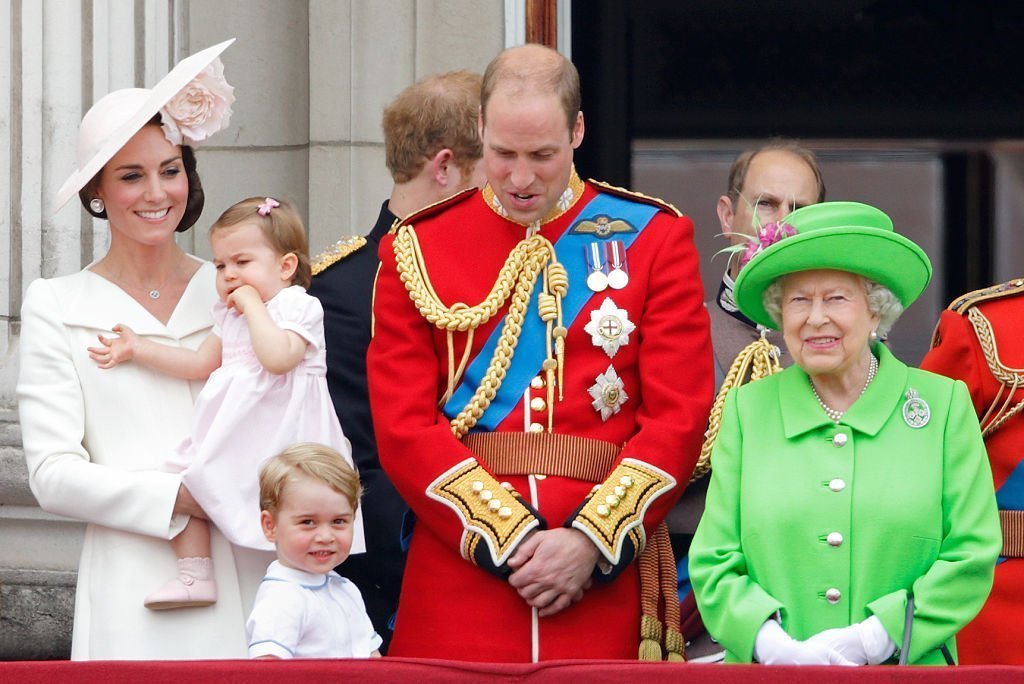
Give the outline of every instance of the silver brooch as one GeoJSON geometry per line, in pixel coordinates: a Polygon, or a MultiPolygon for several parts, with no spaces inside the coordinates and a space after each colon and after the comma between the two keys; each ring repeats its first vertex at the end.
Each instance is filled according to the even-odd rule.
{"type": "Polygon", "coordinates": [[[610,358],[614,357],[620,347],[629,344],[629,335],[635,330],[635,326],[628,318],[628,311],[618,308],[611,298],[606,297],[599,308],[590,314],[590,320],[584,327],[584,331],[592,336],[592,343],[596,346],[602,348],[610,358]]]}
{"type": "Polygon", "coordinates": [[[930,420],[930,408],[927,402],[919,396],[918,392],[912,388],[908,388],[905,394],[906,400],[902,407],[902,413],[904,420],[908,426],[915,429],[924,427],[930,420]]]}
{"type": "Polygon", "coordinates": [[[621,406],[628,400],[628,396],[624,389],[624,384],[611,364],[604,373],[598,375],[595,384],[587,390],[592,399],[592,407],[600,413],[603,422],[620,411],[621,406]]]}

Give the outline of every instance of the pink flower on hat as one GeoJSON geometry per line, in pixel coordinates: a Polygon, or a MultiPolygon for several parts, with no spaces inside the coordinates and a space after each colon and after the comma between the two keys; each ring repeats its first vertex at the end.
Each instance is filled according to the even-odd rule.
{"type": "Polygon", "coordinates": [[[232,104],[236,101],[233,92],[234,88],[228,84],[223,75],[223,65],[218,57],[204,68],[198,75],[164,105],[160,111],[165,135],[170,142],[177,145],[183,144],[194,145],[206,139],[229,125],[232,104]]]}
{"type": "Polygon", "coordinates": [[[754,238],[750,238],[744,247],[740,262],[741,267],[746,265],[755,255],[779,241],[797,234],[795,228],[786,222],[772,222],[764,225],[758,230],[754,238]]]}

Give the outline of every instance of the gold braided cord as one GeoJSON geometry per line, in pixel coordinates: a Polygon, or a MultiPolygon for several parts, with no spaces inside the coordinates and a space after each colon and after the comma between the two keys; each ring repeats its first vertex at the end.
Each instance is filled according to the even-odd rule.
{"type": "MultiPolygon", "coordinates": [[[[568,281],[564,268],[557,261],[554,246],[545,238],[539,235],[530,236],[519,242],[507,257],[491,290],[479,305],[469,306],[461,302],[448,306],[440,300],[430,280],[416,233],[411,225],[405,225],[398,229],[394,243],[394,251],[399,275],[418,311],[433,325],[448,332],[449,386],[445,396],[449,396],[465,368],[472,332],[492,318],[508,300],[509,304],[498,342],[486,372],[472,398],[458,415],[450,421],[453,435],[460,438],[472,428],[490,405],[505,377],[515,351],[531,296],[539,278],[543,276],[540,303],[541,312],[549,330],[548,353],[544,366],[550,381],[556,367],[561,370],[559,361],[552,357],[551,337],[555,320],[560,324],[561,296],[567,291],[568,281]],[[457,372],[451,370],[454,360],[452,334],[456,331],[468,332],[470,337],[457,372]],[[549,296],[555,300],[552,307],[549,296]]],[[[549,431],[551,421],[549,405],[549,431]]]]}
{"type": "Polygon", "coordinates": [[[767,339],[763,332],[761,337],[748,345],[737,355],[729,369],[713,404],[703,445],[691,481],[704,477],[711,470],[710,456],[719,431],[722,413],[727,393],[732,389],[741,385],[781,371],[778,350],[767,339]]]}
{"type": "Polygon", "coordinates": [[[987,438],[1012,417],[1024,410],[1024,400],[1010,406],[1014,394],[1019,387],[1024,386],[1024,370],[1011,368],[1002,363],[999,357],[995,335],[990,322],[978,308],[971,308],[966,312],[977,337],[990,372],[1000,383],[1000,389],[981,421],[983,438],[987,438]],[[1004,388],[1010,390],[1000,404],[1004,388]]]}

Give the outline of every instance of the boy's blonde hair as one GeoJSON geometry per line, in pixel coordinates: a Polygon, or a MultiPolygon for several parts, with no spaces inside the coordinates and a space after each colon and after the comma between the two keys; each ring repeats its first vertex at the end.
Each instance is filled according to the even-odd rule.
{"type": "Polygon", "coordinates": [[[300,443],[289,447],[264,463],[259,472],[260,498],[260,508],[276,516],[283,497],[285,488],[295,475],[303,475],[316,479],[347,498],[352,505],[353,511],[357,509],[362,490],[357,473],[337,451],[326,445],[315,443],[300,443]]]}
{"type": "Polygon", "coordinates": [[[306,233],[302,220],[297,211],[287,200],[274,200],[280,203],[262,215],[258,211],[268,198],[264,197],[250,197],[233,205],[223,212],[210,228],[211,237],[219,230],[237,225],[245,221],[251,221],[258,225],[270,247],[280,255],[293,254],[297,257],[297,267],[292,279],[292,284],[308,288],[311,282],[311,270],[306,233]]]}

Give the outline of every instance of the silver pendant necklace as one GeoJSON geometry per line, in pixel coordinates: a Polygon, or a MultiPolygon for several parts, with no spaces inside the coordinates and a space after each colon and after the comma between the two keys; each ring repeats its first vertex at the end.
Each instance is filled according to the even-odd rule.
{"type": "MultiPolygon", "coordinates": [[[[837,425],[846,411],[840,411],[829,406],[825,403],[817,391],[812,379],[810,383],[812,391],[819,404],[830,420],[832,420],[837,425]]],[[[878,368],[878,362],[876,357],[872,353],[865,384],[857,398],[862,396],[876,375],[878,368]]]]}

